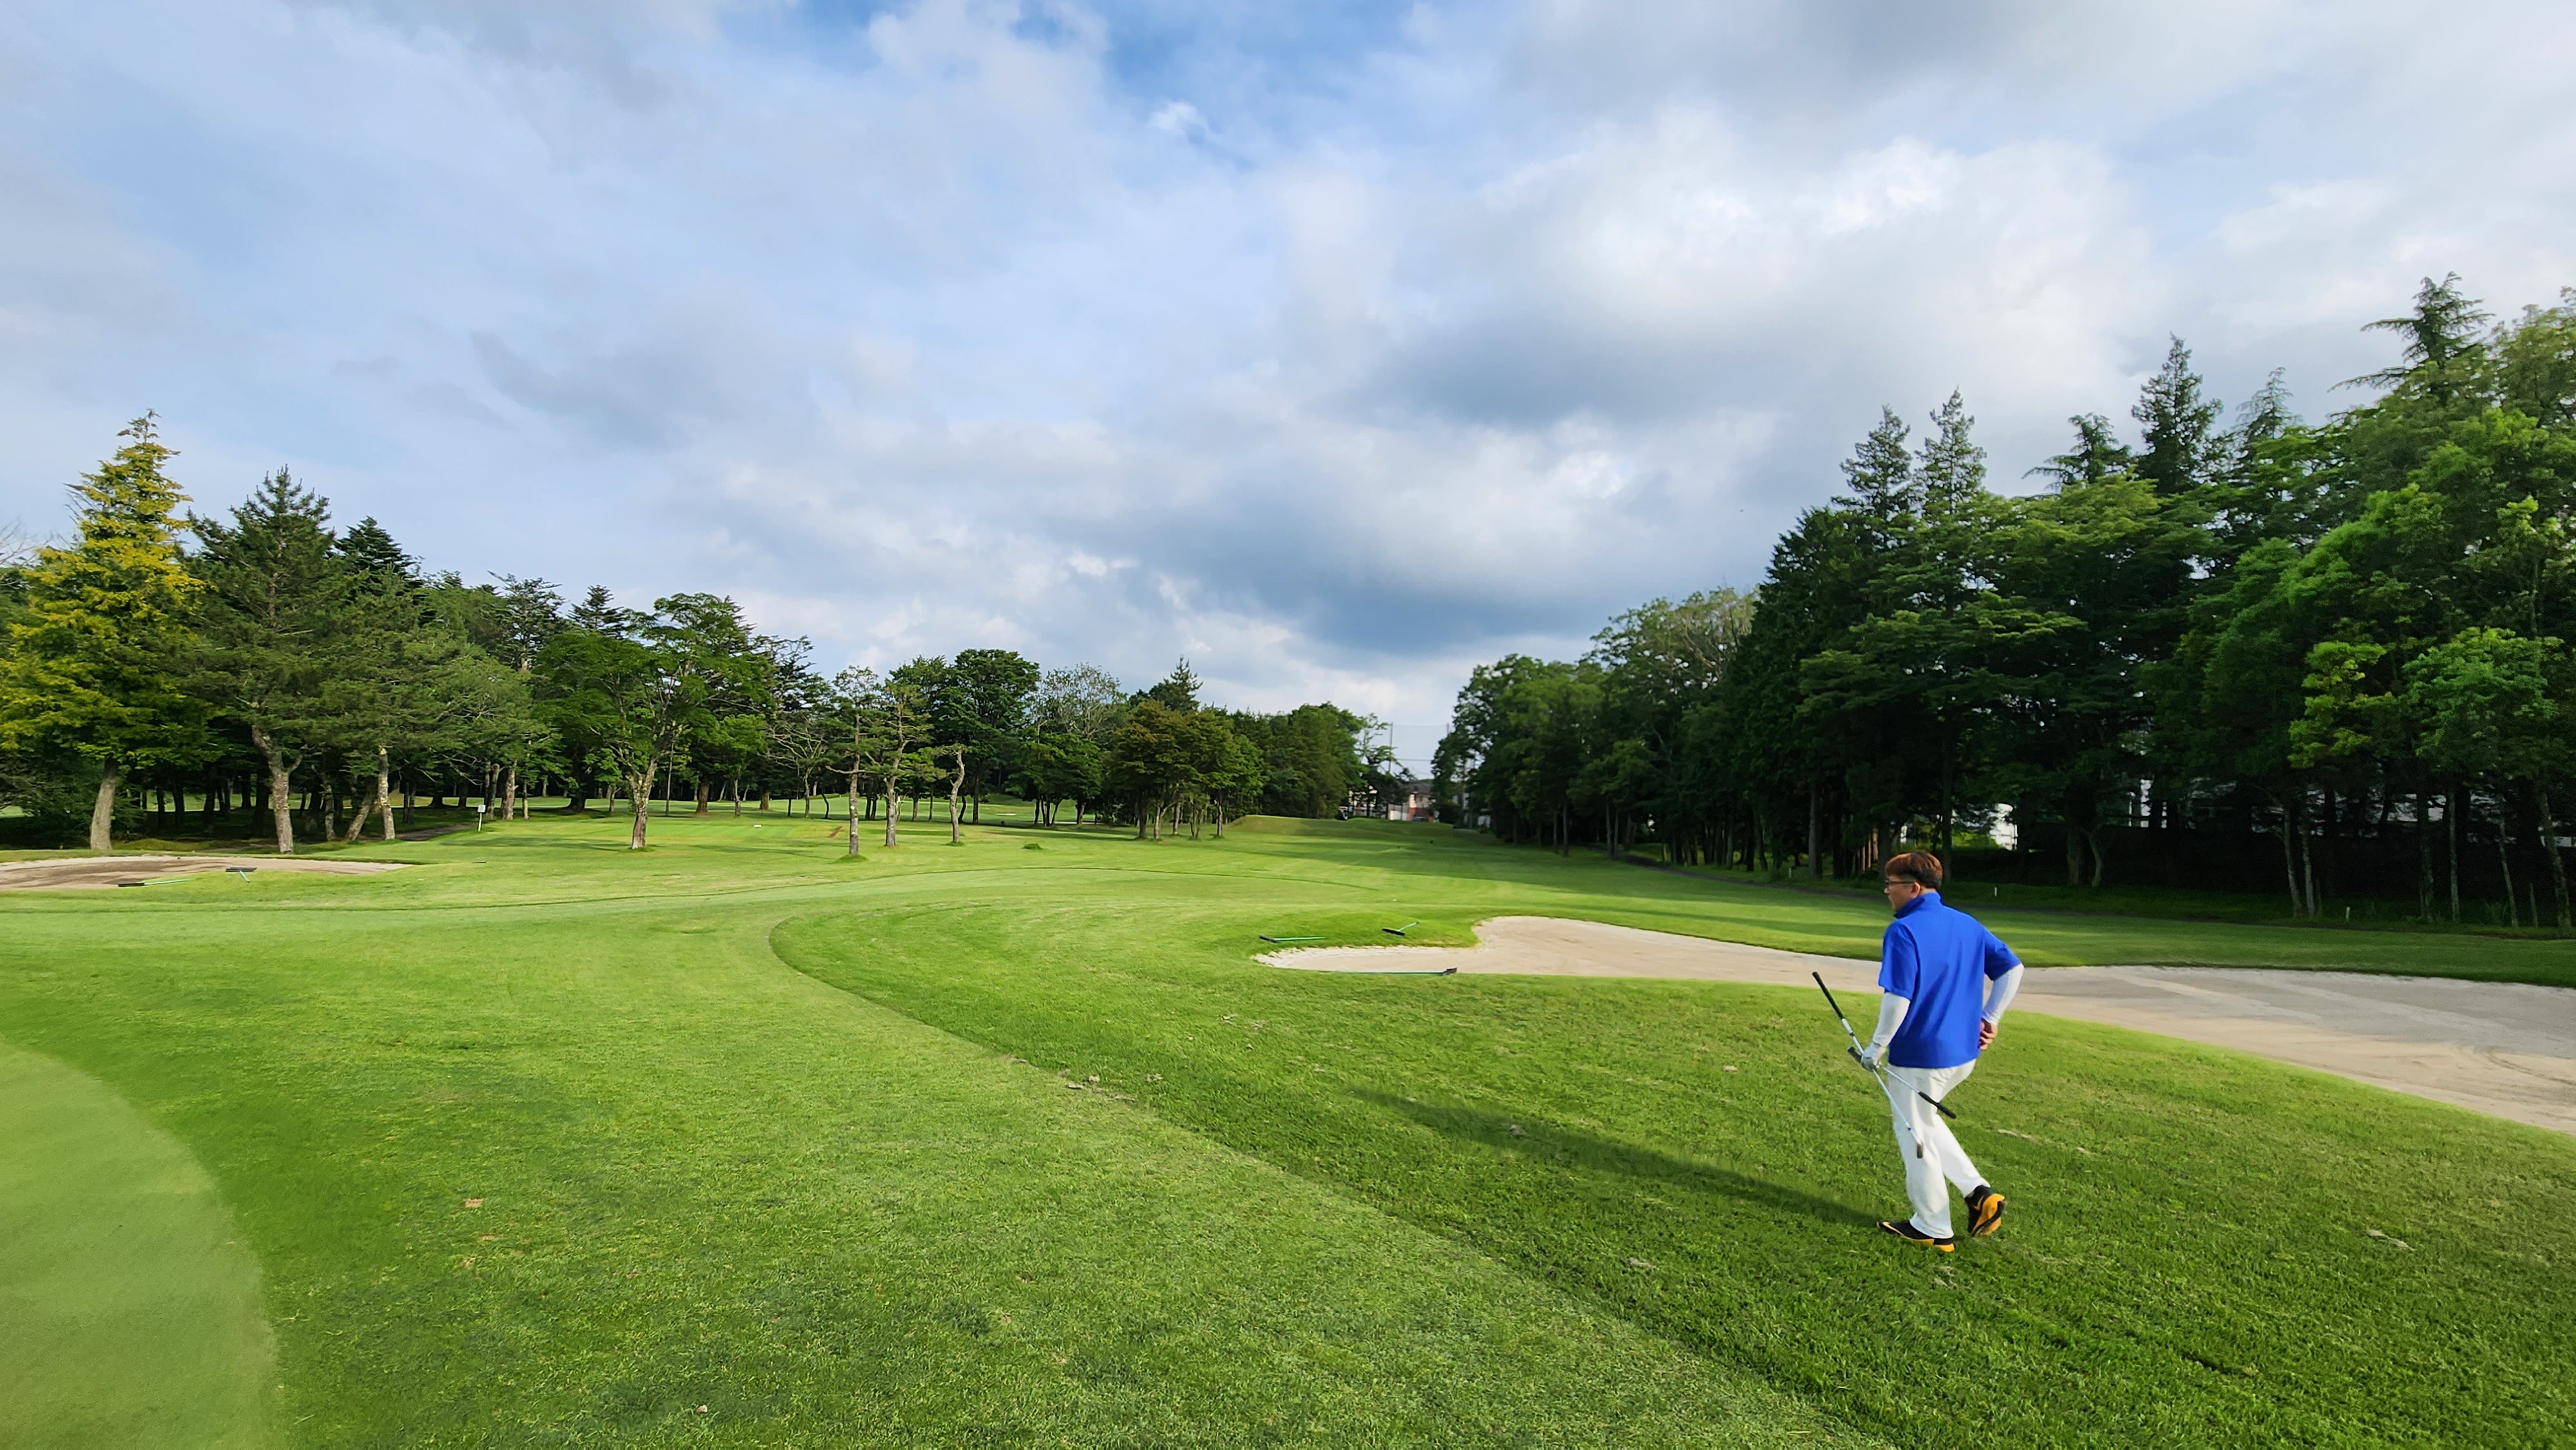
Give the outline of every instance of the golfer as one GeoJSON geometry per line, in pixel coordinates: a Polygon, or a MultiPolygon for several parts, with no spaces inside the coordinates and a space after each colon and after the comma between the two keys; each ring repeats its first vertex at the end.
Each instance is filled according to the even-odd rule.
{"type": "Polygon", "coordinates": [[[1891,1103],[1913,1214],[1908,1221],[1878,1223],[1888,1234],[1947,1253],[1955,1248],[1949,1190],[1954,1186],[1965,1196],[1970,1234],[1992,1234],[2002,1217],[2006,1199],[1985,1183],[1933,1106],[1970,1075],[2020,984],[2024,968],[2009,948],[1978,922],[1941,901],[1942,863],[1928,852],[1894,855],[1884,866],[1884,890],[1895,916],[1883,938],[1880,1017],[1862,1060],[1878,1074],[1891,1103]]]}

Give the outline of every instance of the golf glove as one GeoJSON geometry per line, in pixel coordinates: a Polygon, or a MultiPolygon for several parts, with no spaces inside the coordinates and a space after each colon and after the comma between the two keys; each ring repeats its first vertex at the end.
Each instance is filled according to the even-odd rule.
{"type": "Polygon", "coordinates": [[[1859,1060],[1864,1067],[1874,1073],[1880,1069],[1884,1053],[1883,1045],[1873,1043],[1860,1049],[1858,1053],[1859,1060]]]}

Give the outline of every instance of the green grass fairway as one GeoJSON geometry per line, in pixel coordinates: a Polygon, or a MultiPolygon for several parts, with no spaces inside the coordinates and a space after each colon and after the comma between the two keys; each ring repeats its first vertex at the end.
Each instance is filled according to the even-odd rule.
{"type": "MultiPolygon", "coordinates": [[[[165,1132],[204,1166],[250,1251],[276,1352],[274,1434],[282,1443],[888,1445],[2546,1442],[2576,1420],[2576,1140],[2208,1049],[2026,1015],[1959,1097],[1965,1143],[2015,1201],[2004,1235],[1939,1260],[1868,1232],[1903,1196],[1883,1104],[1839,1056],[1839,1030],[1798,992],[1717,984],[1295,975],[1251,963],[1261,931],[1361,941],[1416,918],[1412,941],[1462,942],[1485,915],[1554,913],[1859,955],[1879,928],[1856,904],[1514,851],[1417,828],[1256,823],[1218,843],[985,829],[950,849],[942,825],[848,863],[815,820],[657,817],[655,851],[629,856],[617,821],[538,822],[365,852],[421,864],[377,878],[203,877],[142,890],[0,896],[0,1038],[106,1085],[127,1139],[165,1132]]],[[[2363,966],[2570,980],[2569,946],[2053,917],[2000,924],[2037,959],[2248,961],[2291,941],[2363,966]]],[[[126,1344],[49,1357],[0,1442],[54,1444],[120,1383],[126,1344]]],[[[88,1208],[39,1174],[0,1187],[0,1224],[50,1225],[88,1208]]],[[[173,1422],[120,1443],[195,1445],[210,1435],[173,1422]]]]}

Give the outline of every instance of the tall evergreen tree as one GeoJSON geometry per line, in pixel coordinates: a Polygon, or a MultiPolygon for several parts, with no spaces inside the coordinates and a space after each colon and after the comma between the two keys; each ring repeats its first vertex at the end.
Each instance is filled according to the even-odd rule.
{"type": "Polygon", "coordinates": [[[294,853],[293,778],[297,771],[341,736],[348,676],[367,659],[363,645],[353,649],[360,581],[335,548],[326,502],[281,470],[265,478],[249,500],[231,511],[230,520],[192,519],[202,548],[194,563],[206,590],[192,689],[245,728],[266,766],[276,848],[281,855],[294,853]]]}
{"type": "Polygon", "coordinates": [[[2061,490],[2095,484],[2129,469],[2135,460],[2131,450],[2119,441],[2109,420],[2100,414],[2077,414],[2068,420],[2076,435],[2072,449],[2026,471],[2025,476],[2047,478],[2053,487],[2061,490]]]}
{"type": "Polygon", "coordinates": [[[1975,420],[1965,412],[1961,393],[1955,389],[1943,405],[1930,416],[1934,428],[1921,442],[1916,473],[1922,487],[1927,512],[1951,512],[1983,490],[1986,476],[1986,451],[1972,441],[1971,434],[1975,420]]]}
{"type": "Polygon", "coordinates": [[[2458,276],[2454,272],[2437,281],[2425,277],[2409,314],[2369,322],[2363,330],[2392,332],[2403,338],[2399,364],[2346,381],[2345,386],[2418,387],[2435,406],[2449,407],[2476,385],[2476,375],[2486,354],[2480,338],[2492,316],[2460,289],[2458,276]]]}
{"type": "Polygon", "coordinates": [[[197,586],[179,555],[176,514],[184,496],[163,470],[175,452],[159,442],[153,416],[147,413],[119,433],[128,443],[73,487],[78,540],[67,548],[40,548],[23,576],[20,615],[10,626],[12,648],[0,664],[0,745],[66,749],[97,765],[99,777],[87,840],[91,851],[110,851],[118,783],[131,767],[184,763],[204,750],[203,710],[177,686],[197,586]]]}
{"type": "Polygon", "coordinates": [[[2134,471],[2166,496],[2186,492],[2204,483],[2217,456],[2220,403],[2206,396],[2204,380],[2192,370],[2190,350],[2176,335],[2160,368],[2147,382],[2131,414],[2141,427],[2141,444],[2134,461],[2134,471]]]}
{"type": "Polygon", "coordinates": [[[1890,538],[1923,507],[1922,488],[1914,473],[1914,461],[1907,448],[1908,427],[1891,408],[1883,407],[1880,421],[1855,448],[1853,456],[1840,465],[1847,490],[1834,501],[1853,512],[1881,539],[1890,538]]]}

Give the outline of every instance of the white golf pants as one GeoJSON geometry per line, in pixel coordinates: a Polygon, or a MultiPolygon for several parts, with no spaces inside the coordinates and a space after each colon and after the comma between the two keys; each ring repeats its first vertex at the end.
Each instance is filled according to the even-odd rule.
{"type": "Polygon", "coordinates": [[[1917,1094],[1927,1094],[1937,1102],[1971,1074],[1975,1065],[1973,1061],[1948,1068],[1928,1069],[1883,1065],[1881,1078],[1892,1105],[1895,1135],[1903,1158],[1914,1228],[1938,1238],[1952,1236],[1950,1190],[1953,1185],[1963,1195],[1984,1181],[1934,1107],[1917,1094]]]}

